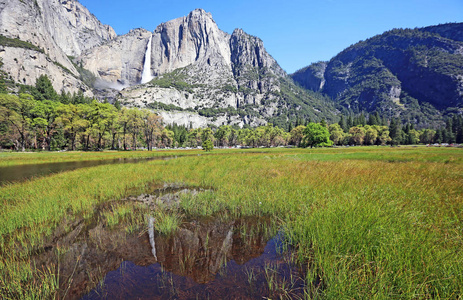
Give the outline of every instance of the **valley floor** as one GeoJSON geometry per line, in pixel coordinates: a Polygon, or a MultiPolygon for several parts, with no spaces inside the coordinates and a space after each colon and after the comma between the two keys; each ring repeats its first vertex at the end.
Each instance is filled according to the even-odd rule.
{"type": "MultiPolygon", "coordinates": [[[[276,223],[293,251],[294,258],[303,268],[305,283],[303,297],[333,299],[438,298],[455,299],[463,296],[463,160],[463,150],[458,148],[392,147],[352,147],[354,148],[214,150],[209,154],[199,151],[187,151],[72,153],[0,153],[0,167],[49,162],[163,155],[178,157],[170,160],[156,160],[135,164],[113,164],[75,170],[0,186],[0,293],[5,299],[65,297],[71,283],[60,279],[60,266],[49,263],[37,264],[32,257],[50,249],[59,257],[72,250],[57,243],[51,238],[59,228],[61,235],[70,236],[75,219],[92,219],[97,207],[135,195],[143,194],[151,186],[176,185],[200,189],[207,187],[207,192],[183,195],[175,207],[155,207],[156,231],[169,234],[187,219],[213,216],[223,220],[251,217],[265,217],[276,223]]],[[[142,203],[121,203],[100,214],[105,226],[123,226],[128,234],[148,225],[147,210],[142,203]]],[[[265,297],[285,296],[284,290],[269,290],[265,297]]]]}

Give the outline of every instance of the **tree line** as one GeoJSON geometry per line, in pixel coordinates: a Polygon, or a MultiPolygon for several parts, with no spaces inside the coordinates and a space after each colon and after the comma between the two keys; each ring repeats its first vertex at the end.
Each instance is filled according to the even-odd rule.
{"type": "Polygon", "coordinates": [[[227,125],[217,127],[213,126],[206,128],[193,128],[174,124],[163,127],[161,118],[149,110],[133,108],[122,108],[117,104],[102,103],[84,96],[82,92],[72,95],[63,93],[58,96],[46,75],[38,79],[35,86],[22,86],[17,95],[2,93],[0,97],[0,147],[17,150],[33,149],[44,150],[90,150],[113,149],[124,150],[146,148],[150,150],[154,148],[201,147],[232,147],[236,146],[249,147],[275,147],[292,145],[298,147],[310,147],[338,145],[383,145],[447,143],[463,143],[463,119],[461,115],[454,115],[448,118],[445,127],[436,129],[426,129],[416,130],[411,122],[403,125],[399,120],[388,120],[376,113],[366,116],[362,114],[355,116],[341,116],[338,123],[328,124],[323,120],[319,122],[297,119],[295,124],[289,122],[287,128],[283,129],[270,123],[254,128],[238,128],[227,125]]]}
{"type": "Polygon", "coordinates": [[[362,114],[355,117],[341,117],[338,123],[328,124],[323,120],[319,123],[297,119],[294,126],[290,122],[286,130],[270,123],[256,128],[237,128],[227,125],[217,127],[201,128],[192,129],[174,124],[166,127],[173,132],[174,144],[181,147],[200,147],[205,141],[209,140],[217,147],[232,147],[236,146],[255,147],[268,147],[287,146],[306,147],[354,145],[384,145],[448,143],[463,143],[463,116],[457,115],[447,119],[445,128],[435,129],[426,129],[416,130],[411,123],[402,124],[396,119],[388,121],[376,113],[366,117],[362,114]]]}
{"type": "Polygon", "coordinates": [[[171,147],[173,142],[173,132],[163,127],[159,116],[147,110],[133,108],[129,109],[107,103],[102,103],[90,98],[85,97],[82,93],[60,96],[56,94],[47,76],[42,76],[38,79],[35,87],[27,87],[31,94],[22,93],[18,95],[6,94],[0,94],[0,147],[23,151],[27,149],[54,150],[69,149],[67,150],[134,149],[144,147],[151,149],[155,147],[171,147]]]}

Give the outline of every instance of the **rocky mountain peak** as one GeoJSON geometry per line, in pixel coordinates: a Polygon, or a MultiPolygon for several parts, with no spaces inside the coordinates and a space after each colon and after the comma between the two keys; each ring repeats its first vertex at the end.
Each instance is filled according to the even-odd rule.
{"type": "Polygon", "coordinates": [[[275,60],[266,51],[262,40],[254,36],[248,34],[241,29],[236,28],[232,34],[230,40],[231,56],[231,60],[234,65],[234,71],[239,75],[243,69],[256,68],[262,68],[275,74],[281,76],[285,76],[286,74],[279,66],[275,60]]]}
{"type": "Polygon", "coordinates": [[[114,30],[110,26],[101,24],[89,11],[76,0],[0,0],[0,34],[11,39],[17,39],[32,44],[34,47],[7,47],[0,57],[4,60],[5,70],[15,81],[25,84],[34,84],[36,79],[42,74],[48,72],[55,89],[73,92],[79,90],[89,90],[78,78],[80,74],[67,56],[77,56],[87,49],[97,46],[116,37],[114,30]],[[12,63],[9,61],[24,61],[24,64],[12,63]],[[30,60],[24,59],[31,56],[30,60]]]}
{"type": "Polygon", "coordinates": [[[230,65],[230,51],[228,45],[229,35],[220,30],[210,14],[201,9],[196,9],[187,16],[169,21],[158,26],[155,31],[153,38],[152,51],[152,70],[154,75],[157,75],[172,71],[178,68],[182,68],[192,64],[198,61],[207,61],[209,58],[223,60],[226,64],[230,65]]]}
{"type": "Polygon", "coordinates": [[[210,12],[206,12],[204,9],[198,8],[189,13],[188,16],[189,19],[195,19],[208,18],[212,20],[213,20],[212,15],[210,12]]]}
{"type": "Polygon", "coordinates": [[[51,9],[50,13],[56,14],[51,18],[47,18],[49,30],[53,35],[55,40],[61,48],[67,55],[78,56],[84,51],[108,41],[114,39],[117,35],[112,27],[108,25],[104,25],[77,0],[59,0],[57,3],[52,0],[45,0],[48,1],[51,9]],[[68,22],[68,26],[62,26],[56,27],[56,20],[64,25],[68,22]]]}

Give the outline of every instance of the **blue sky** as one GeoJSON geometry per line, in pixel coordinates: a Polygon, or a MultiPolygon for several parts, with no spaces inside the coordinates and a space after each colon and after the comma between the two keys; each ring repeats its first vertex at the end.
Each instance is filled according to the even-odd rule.
{"type": "Polygon", "coordinates": [[[222,0],[200,0],[196,1],[186,0],[80,0],[100,21],[113,27],[118,34],[126,34],[130,29],[141,27],[152,31],[162,22],[184,16],[196,8],[202,8],[210,12],[221,30],[230,33],[236,28],[241,28],[246,32],[262,39],[267,50],[287,72],[291,73],[313,62],[329,59],[352,44],[394,28],[413,28],[452,22],[463,22],[463,0],[298,0],[294,1],[270,0],[236,0],[232,1],[222,0]]]}

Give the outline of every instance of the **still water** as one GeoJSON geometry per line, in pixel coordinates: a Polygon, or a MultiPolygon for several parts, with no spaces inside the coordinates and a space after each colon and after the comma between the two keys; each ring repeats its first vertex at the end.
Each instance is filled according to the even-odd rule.
{"type": "MultiPolygon", "coordinates": [[[[181,225],[173,234],[163,235],[157,232],[152,224],[157,221],[150,215],[153,211],[151,204],[161,201],[174,207],[188,188],[182,187],[166,186],[149,195],[145,194],[103,204],[95,209],[92,217],[70,218],[64,221],[38,250],[32,259],[39,268],[52,268],[59,277],[59,299],[262,299],[262,297],[275,298],[303,298],[305,286],[301,268],[291,262],[291,252],[284,241],[284,234],[279,231],[276,222],[264,217],[254,217],[233,219],[220,217],[193,217],[183,218],[181,225]],[[108,226],[104,216],[119,205],[126,205],[132,202],[144,208],[142,213],[146,222],[137,229],[123,222],[115,226],[108,226]]],[[[208,191],[200,188],[190,188],[192,194],[208,191]]]]}
{"type": "Polygon", "coordinates": [[[39,164],[0,167],[0,186],[11,182],[22,181],[36,177],[39,177],[55,173],[59,173],[65,171],[69,171],[78,169],[110,164],[133,163],[143,162],[153,160],[168,160],[176,157],[153,157],[149,158],[140,158],[136,159],[132,158],[125,158],[104,160],[82,161],[63,162],[39,164]]]}

